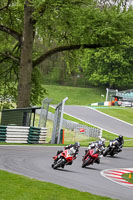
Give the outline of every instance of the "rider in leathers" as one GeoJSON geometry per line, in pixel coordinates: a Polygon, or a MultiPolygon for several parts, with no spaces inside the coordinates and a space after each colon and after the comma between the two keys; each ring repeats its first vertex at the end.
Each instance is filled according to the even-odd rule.
{"type": "Polygon", "coordinates": [[[120,136],[114,140],[117,140],[118,142],[118,151],[122,151],[122,147],[124,143],[124,140],[122,135],[118,135],[120,136]]]}
{"type": "Polygon", "coordinates": [[[104,150],[105,150],[105,139],[100,137],[98,138],[101,140],[90,143],[88,147],[85,151],[85,156],[87,154],[88,150],[95,148],[97,148],[99,151],[99,156],[97,160],[95,162],[98,164],[100,164],[100,160],[101,156],[102,155],[104,150]]]}
{"type": "MultiPolygon", "coordinates": [[[[70,151],[73,155],[74,159],[78,158],[77,157],[78,152],[79,154],[80,143],[78,142],[74,143],[76,144],[71,144],[67,146],[64,147],[65,151],[66,149],[70,149],[70,151]]],[[[63,150],[61,150],[57,152],[57,155],[63,152],[63,150]]],[[[68,165],[71,165],[72,163],[73,162],[69,162],[68,165]]]]}

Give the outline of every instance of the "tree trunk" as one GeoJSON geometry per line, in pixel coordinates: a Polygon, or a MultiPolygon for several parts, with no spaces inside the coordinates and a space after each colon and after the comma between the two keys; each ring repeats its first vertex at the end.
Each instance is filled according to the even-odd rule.
{"type": "Polygon", "coordinates": [[[24,12],[24,27],[22,40],[21,47],[20,67],[19,78],[18,88],[17,107],[20,108],[29,107],[30,105],[31,84],[32,68],[33,70],[32,59],[32,52],[34,37],[34,31],[32,18],[33,8],[30,4],[31,1],[27,0],[25,1],[24,12]]]}

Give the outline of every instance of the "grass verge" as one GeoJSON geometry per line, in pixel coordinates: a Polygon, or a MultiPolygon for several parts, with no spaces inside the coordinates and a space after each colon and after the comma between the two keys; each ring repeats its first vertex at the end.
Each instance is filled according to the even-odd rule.
{"type": "Polygon", "coordinates": [[[133,185],[133,173],[126,173],[122,175],[122,179],[123,178],[130,183],[132,183],[133,185]]]}
{"type": "Polygon", "coordinates": [[[104,108],[99,108],[97,107],[96,109],[104,113],[117,118],[126,122],[133,124],[133,116],[132,118],[133,114],[133,109],[131,108],[125,108],[119,107],[115,107],[115,109],[114,109],[110,107],[106,107],[106,109],[104,108]]]}
{"type": "Polygon", "coordinates": [[[52,99],[52,104],[57,104],[61,102],[65,97],[68,97],[68,101],[67,99],[66,104],[71,105],[87,105],[91,103],[99,102],[104,101],[103,97],[101,97],[101,94],[104,94],[105,97],[106,89],[98,88],[88,88],[74,87],[64,86],[48,85],[44,85],[47,91],[47,94],[43,98],[48,97],[52,99]]]}
{"type": "Polygon", "coordinates": [[[91,194],[86,192],[81,192],[77,190],[73,189],[69,189],[58,185],[46,182],[39,181],[34,179],[28,178],[24,176],[14,174],[3,171],[0,171],[1,182],[0,193],[0,199],[3,200],[9,200],[13,199],[14,200],[78,200],[105,200],[111,200],[111,198],[94,195],[91,194]]]}

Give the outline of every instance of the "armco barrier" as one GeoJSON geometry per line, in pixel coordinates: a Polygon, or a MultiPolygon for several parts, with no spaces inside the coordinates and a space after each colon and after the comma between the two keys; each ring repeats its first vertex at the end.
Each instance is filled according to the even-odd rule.
{"type": "Polygon", "coordinates": [[[7,126],[6,133],[6,143],[27,143],[27,137],[28,139],[29,131],[30,127],[16,126],[7,126]]]}
{"type": "Polygon", "coordinates": [[[6,138],[6,128],[8,127],[4,126],[0,126],[0,142],[5,142],[6,138]]]}
{"type": "Polygon", "coordinates": [[[42,144],[46,142],[47,129],[45,128],[28,127],[20,126],[0,126],[0,142],[13,143],[20,143],[37,144],[41,143],[42,144]]]}
{"type": "Polygon", "coordinates": [[[41,128],[40,133],[40,135],[38,143],[41,144],[46,142],[47,130],[46,128],[41,128]]]}
{"type": "Polygon", "coordinates": [[[46,128],[42,128],[30,127],[29,132],[28,139],[28,143],[31,144],[41,143],[45,143],[46,137],[46,128]]]}

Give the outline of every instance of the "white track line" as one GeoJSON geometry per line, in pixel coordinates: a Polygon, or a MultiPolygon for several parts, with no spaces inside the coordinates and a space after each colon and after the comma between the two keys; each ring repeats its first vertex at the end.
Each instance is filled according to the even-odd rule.
{"type": "Polygon", "coordinates": [[[107,114],[99,110],[96,110],[99,108],[93,108],[89,107],[89,108],[98,112],[106,116],[114,119],[122,122],[129,125],[133,126],[133,124],[127,122],[120,119],[107,114]]]}

